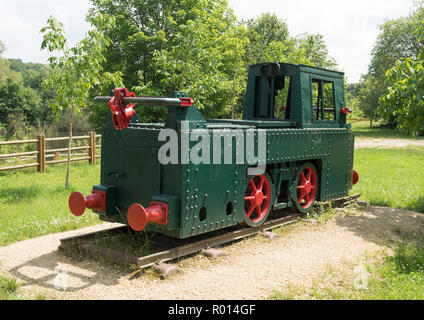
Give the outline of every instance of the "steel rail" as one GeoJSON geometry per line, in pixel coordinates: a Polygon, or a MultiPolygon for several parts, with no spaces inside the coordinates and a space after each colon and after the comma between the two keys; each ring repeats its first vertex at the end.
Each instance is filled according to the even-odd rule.
{"type": "MultiPolygon", "coordinates": [[[[272,229],[296,222],[300,218],[304,217],[304,214],[293,214],[281,218],[269,221],[259,227],[253,228],[236,226],[237,230],[200,240],[196,240],[200,237],[205,236],[205,234],[191,238],[192,242],[182,245],[178,245],[187,241],[183,239],[175,239],[160,235],[155,235],[155,243],[175,242],[176,246],[141,257],[126,254],[121,251],[105,248],[95,245],[92,240],[99,234],[106,233],[119,234],[129,230],[128,226],[120,226],[69,238],[61,239],[60,251],[61,250],[77,245],[81,251],[93,254],[98,254],[106,258],[115,262],[135,265],[141,269],[152,266],[158,262],[167,262],[199,252],[208,247],[213,247],[233,242],[259,233],[263,231],[272,229]]],[[[211,233],[213,235],[226,229],[222,229],[211,233]]]]}
{"type": "Polygon", "coordinates": [[[252,236],[264,231],[284,226],[295,222],[306,215],[302,214],[293,214],[282,218],[270,221],[259,227],[253,228],[245,227],[238,230],[234,231],[195,242],[146,256],[137,258],[137,262],[136,265],[140,268],[146,268],[151,266],[160,261],[163,262],[167,262],[199,252],[208,247],[214,247],[226,244],[252,236]]]}

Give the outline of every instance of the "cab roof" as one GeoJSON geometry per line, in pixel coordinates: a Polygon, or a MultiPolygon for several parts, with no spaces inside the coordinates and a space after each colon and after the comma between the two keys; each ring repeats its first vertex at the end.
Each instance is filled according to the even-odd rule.
{"type": "Polygon", "coordinates": [[[256,69],[256,67],[259,71],[261,66],[272,64],[276,64],[280,65],[280,69],[288,69],[293,71],[295,70],[299,72],[300,73],[304,73],[320,75],[329,77],[338,78],[344,78],[344,73],[339,71],[331,70],[312,66],[300,64],[283,63],[279,62],[274,62],[272,63],[268,62],[266,63],[261,63],[253,65],[250,66],[251,69],[256,69]]]}

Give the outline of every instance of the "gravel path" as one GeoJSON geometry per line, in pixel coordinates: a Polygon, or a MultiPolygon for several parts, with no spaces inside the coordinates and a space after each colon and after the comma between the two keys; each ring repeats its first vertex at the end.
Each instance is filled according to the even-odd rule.
{"type": "Polygon", "coordinates": [[[337,269],[358,264],[365,256],[390,247],[397,236],[399,230],[424,230],[424,215],[388,208],[369,207],[360,211],[352,209],[348,214],[341,214],[328,222],[319,224],[299,223],[282,230],[282,237],[272,241],[259,237],[251,238],[224,248],[229,255],[218,260],[210,260],[200,255],[183,260],[178,263],[183,269],[183,273],[162,282],[152,271],[133,275],[130,271],[92,260],[74,261],[59,254],[57,250],[61,238],[112,226],[107,224],[59,234],[46,236],[13,244],[0,249],[0,257],[2,273],[9,273],[23,283],[22,289],[29,298],[41,293],[48,298],[67,299],[267,299],[274,289],[283,290],[289,286],[311,286],[313,279],[327,270],[329,265],[337,269]],[[66,271],[66,291],[56,289],[55,285],[61,284],[61,269],[66,271]]]}
{"type": "Polygon", "coordinates": [[[424,140],[401,139],[372,139],[356,138],[355,145],[355,149],[366,148],[375,148],[380,149],[397,148],[401,148],[411,146],[420,147],[424,147],[424,140]]]}

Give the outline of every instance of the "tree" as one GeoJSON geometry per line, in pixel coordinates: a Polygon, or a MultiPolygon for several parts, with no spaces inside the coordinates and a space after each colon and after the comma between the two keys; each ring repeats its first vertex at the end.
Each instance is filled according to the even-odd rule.
{"type": "Polygon", "coordinates": [[[337,64],[329,55],[323,36],[319,34],[314,35],[308,34],[304,34],[298,37],[291,37],[289,31],[286,21],[278,17],[276,14],[264,13],[257,17],[246,22],[247,32],[249,39],[249,43],[246,49],[245,60],[247,65],[265,62],[275,61],[299,64],[306,64],[323,68],[335,68],[337,64]]]}
{"type": "Polygon", "coordinates": [[[47,49],[51,52],[58,52],[61,56],[48,58],[53,71],[49,78],[43,82],[47,88],[57,88],[57,96],[54,102],[50,106],[56,111],[71,109],[71,116],[69,126],[68,161],[65,187],[69,188],[69,178],[72,138],[72,129],[74,117],[83,112],[86,106],[92,90],[102,90],[103,87],[113,85],[121,85],[122,81],[120,72],[112,73],[104,72],[101,64],[105,62],[104,51],[110,43],[110,40],[104,33],[105,28],[115,24],[115,20],[107,15],[88,15],[87,20],[96,27],[89,31],[84,38],[73,47],[69,49],[67,39],[65,38],[62,24],[54,18],[50,17],[47,22],[47,26],[41,29],[43,36],[42,49],[47,49]]]}
{"type": "Polygon", "coordinates": [[[1,57],[2,54],[6,49],[5,45],[0,41],[0,84],[6,82],[8,78],[10,78],[18,82],[22,80],[21,74],[12,70],[11,69],[11,62],[7,59],[1,57]]]}
{"type": "Polygon", "coordinates": [[[273,14],[267,13],[263,13],[259,17],[250,19],[246,21],[247,33],[249,40],[249,44],[246,49],[246,60],[248,65],[265,62],[268,57],[271,45],[277,43],[287,43],[289,39],[289,31],[288,26],[285,20],[281,19],[274,13],[273,14]]]}
{"type": "Polygon", "coordinates": [[[357,105],[360,110],[363,114],[366,119],[376,120],[382,118],[377,109],[378,101],[383,92],[386,90],[385,82],[380,81],[376,78],[372,76],[368,75],[362,77],[360,82],[358,85],[356,97],[357,97],[357,105]]]}
{"type": "MultiPolygon", "coordinates": [[[[175,89],[185,91],[194,98],[196,103],[207,117],[219,117],[230,116],[236,100],[244,86],[245,72],[242,60],[247,39],[244,27],[240,26],[226,0],[128,0],[124,6],[115,1],[92,0],[93,7],[90,14],[108,14],[120,21],[116,25],[108,27],[105,33],[111,40],[111,44],[105,53],[107,60],[104,64],[105,71],[122,71],[125,85],[139,95],[165,96],[175,89]]],[[[140,119],[144,121],[155,121],[162,120],[166,112],[163,108],[151,107],[137,110],[140,119]]],[[[105,119],[100,107],[91,109],[96,113],[90,119],[105,119]]]]}
{"type": "MultiPolygon", "coordinates": [[[[380,32],[377,38],[376,43],[371,53],[372,57],[369,67],[368,73],[362,77],[360,85],[361,89],[358,97],[359,101],[359,105],[366,116],[374,119],[382,117],[377,108],[379,103],[379,98],[385,94],[387,87],[391,85],[387,80],[386,71],[394,67],[399,59],[410,58],[417,59],[421,44],[418,41],[417,36],[414,32],[424,18],[424,11],[423,2],[417,2],[414,9],[409,16],[387,21],[379,26],[380,32]]],[[[390,123],[396,118],[392,117],[389,121],[390,123]]]]}
{"type": "MultiPolygon", "coordinates": [[[[156,50],[153,55],[153,60],[160,82],[155,89],[159,94],[175,90],[180,91],[185,91],[194,98],[198,107],[203,110],[203,115],[207,117],[235,117],[235,100],[244,88],[245,70],[245,65],[242,59],[247,41],[245,28],[237,25],[235,17],[226,5],[226,1],[204,1],[203,6],[193,10],[199,11],[197,19],[188,21],[184,25],[180,26],[179,31],[172,40],[173,44],[156,50]]],[[[154,88],[153,82],[150,88],[154,88]]]]}
{"type": "MultiPolygon", "coordinates": [[[[91,0],[93,6],[90,10],[89,15],[108,15],[115,18],[119,23],[106,26],[105,34],[111,41],[110,45],[104,53],[106,60],[104,64],[105,70],[114,71],[122,71],[124,83],[130,88],[139,85],[143,86],[151,82],[155,85],[160,81],[156,67],[152,62],[154,51],[175,45],[174,37],[178,34],[180,27],[191,21],[202,17],[198,14],[207,14],[199,11],[204,3],[210,0],[147,0],[143,1],[135,0],[127,0],[124,6],[118,1],[91,0]],[[139,83],[140,75],[144,83],[139,83]]],[[[219,0],[212,0],[218,3],[223,1],[219,0]]]]}
{"type": "Polygon", "coordinates": [[[337,65],[336,61],[331,57],[330,58],[329,53],[325,43],[323,35],[319,34],[304,34],[298,39],[299,43],[299,47],[304,50],[305,56],[310,62],[313,66],[321,68],[334,69],[337,65]]]}
{"type": "Polygon", "coordinates": [[[424,75],[424,20],[414,33],[417,37],[420,48],[416,58],[412,58],[400,59],[392,69],[388,70],[387,74],[388,82],[393,84],[388,89],[386,94],[380,99],[379,110],[383,116],[387,119],[392,116],[396,118],[397,128],[401,131],[412,134],[419,130],[423,130],[424,120],[424,85],[423,81],[424,75]]]}
{"type": "MultiPolygon", "coordinates": [[[[228,117],[241,118],[247,66],[258,62],[273,61],[310,64],[325,67],[331,65],[323,38],[319,35],[299,39],[290,37],[286,21],[273,14],[265,14],[241,24],[234,15],[226,0],[127,0],[123,6],[119,1],[105,0],[91,0],[94,5],[89,14],[107,14],[116,18],[120,22],[104,31],[111,40],[111,44],[105,53],[106,61],[103,65],[108,72],[122,71],[125,85],[139,95],[149,95],[164,96],[175,90],[186,91],[195,101],[206,117],[228,117]]],[[[151,107],[137,110],[140,119],[147,122],[163,120],[166,113],[164,109],[151,107]]],[[[105,121],[105,114],[98,105],[92,109],[90,117],[98,127],[105,121]]]]}
{"type": "Polygon", "coordinates": [[[20,124],[21,128],[26,126],[35,125],[41,111],[41,99],[34,89],[26,87],[21,83],[13,80],[10,77],[6,82],[0,85],[0,123],[7,125],[7,134],[10,138],[16,132],[17,126],[11,126],[9,120],[10,115],[19,116],[23,123],[20,124]]]}

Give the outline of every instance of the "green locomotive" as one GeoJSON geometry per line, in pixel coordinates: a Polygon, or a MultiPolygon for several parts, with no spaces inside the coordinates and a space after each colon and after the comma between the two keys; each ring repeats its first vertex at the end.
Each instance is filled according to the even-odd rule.
{"type": "Polygon", "coordinates": [[[281,63],[266,63],[250,66],[242,120],[206,120],[184,92],[173,92],[168,98],[138,97],[124,89],[116,89],[114,97],[96,97],[97,102],[109,102],[111,116],[102,133],[101,185],[94,186],[92,194],[85,197],[77,191],[69,197],[69,206],[73,215],[81,216],[88,207],[99,214],[101,220],[126,224],[136,231],[148,230],[179,238],[186,238],[243,223],[254,228],[263,224],[272,210],[291,208],[298,212],[308,212],[316,201],[325,201],[347,196],[350,189],[358,180],[358,174],[353,170],[354,140],[350,125],[346,123],[346,116],[350,111],[345,105],[343,73],[306,66],[281,63]],[[161,124],[147,124],[139,122],[133,109],[136,104],[140,106],[163,106],[168,108],[167,120],[161,124]]]}

